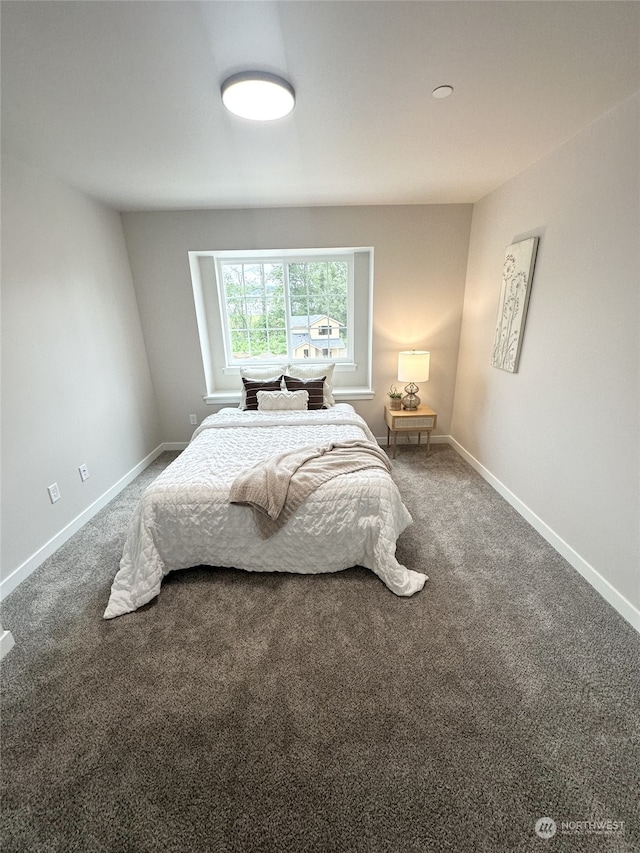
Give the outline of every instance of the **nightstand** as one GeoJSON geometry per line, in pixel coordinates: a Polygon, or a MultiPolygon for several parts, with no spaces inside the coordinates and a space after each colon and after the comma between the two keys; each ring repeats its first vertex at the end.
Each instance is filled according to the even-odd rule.
{"type": "Polygon", "coordinates": [[[420,444],[421,432],[427,432],[426,452],[429,453],[431,430],[436,427],[437,415],[430,407],[421,404],[417,409],[409,410],[391,410],[387,404],[385,410],[385,422],[387,426],[387,448],[390,444],[390,434],[393,433],[393,458],[396,458],[397,438],[399,433],[418,432],[418,444],[420,444]]]}

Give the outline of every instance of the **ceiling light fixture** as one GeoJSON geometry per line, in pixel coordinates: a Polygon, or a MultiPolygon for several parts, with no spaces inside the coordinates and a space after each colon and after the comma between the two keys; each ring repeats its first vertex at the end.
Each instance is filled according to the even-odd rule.
{"type": "Polygon", "coordinates": [[[257,121],[271,121],[286,116],[293,110],[295,103],[295,93],[293,87],[284,79],[268,72],[251,71],[234,74],[223,82],[221,89],[222,101],[228,110],[240,117],[257,121]]]}
{"type": "Polygon", "coordinates": [[[448,97],[454,92],[453,87],[449,85],[443,85],[433,89],[432,96],[437,99],[443,99],[448,97]]]}

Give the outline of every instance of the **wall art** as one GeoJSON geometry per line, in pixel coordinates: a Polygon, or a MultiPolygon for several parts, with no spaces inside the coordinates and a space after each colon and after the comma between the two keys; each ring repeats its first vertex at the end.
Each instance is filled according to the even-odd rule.
{"type": "Polygon", "coordinates": [[[517,372],[536,256],[539,238],[535,237],[514,243],[507,247],[503,269],[501,291],[491,363],[494,367],[513,373],[517,372]]]}

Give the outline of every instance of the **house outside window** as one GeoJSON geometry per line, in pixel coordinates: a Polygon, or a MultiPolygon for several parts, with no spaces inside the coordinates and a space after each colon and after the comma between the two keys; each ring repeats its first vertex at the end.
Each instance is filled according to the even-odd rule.
{"type": "Polygon", "coordinates": [[[326,315],[305,315],[291,317],[291,326],[293,347],[292,351],[294,360],[301,357],[308,358],[324,358],[331,357],[332,360],[340,360],[346,358],[348,354],[346,345],[347,331],[346,325],[337,320],[326,315]],[[333,336],[326,339],[330,330],[333,336]],[[331,327],[325,324],[330,321],[331,327]]]}

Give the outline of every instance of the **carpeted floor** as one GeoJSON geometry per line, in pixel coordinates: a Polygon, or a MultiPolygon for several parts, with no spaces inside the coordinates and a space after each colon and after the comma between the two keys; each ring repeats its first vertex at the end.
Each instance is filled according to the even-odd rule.
{"type": "Polygon", "coordinates": [[[629,851],[640,850],[639,768],[640,764],[640,636],[449,447],[436,444],[429,459],[416,446],[401,447],[392,469],[415,523],[398,540],[399,561],[430,575],[424,590],[408,600],[395,597],[372,573],[360,568],[324,576],[262,575],[224,569],[197,568],[168,576],[158,599],[136,613],[105,622],[102,616],[132,510],[143,488],[175,454],[165,454],[18,588],[2,606],[2,622],[17,644],[2,662],[2,779],[1,850],[12,851],[174,851],[178,853],[361,853],[549,851],[629,851]],[[555,820],[554,838],[539,838],[534,826],[542,816],[555,820]]]}

